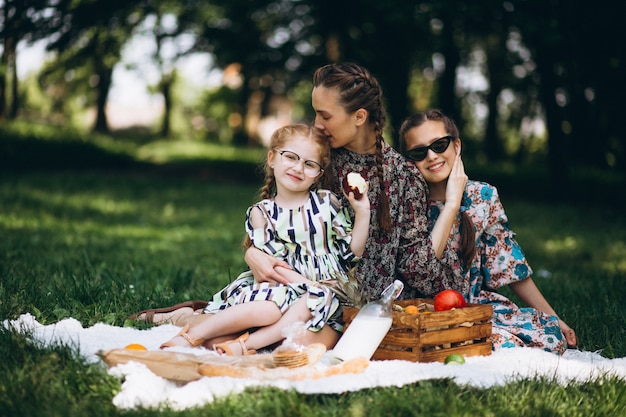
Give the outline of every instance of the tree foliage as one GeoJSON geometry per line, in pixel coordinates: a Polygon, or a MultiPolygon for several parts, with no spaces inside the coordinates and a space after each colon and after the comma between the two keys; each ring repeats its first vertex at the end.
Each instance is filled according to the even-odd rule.
{"type": "MultiPolygon", "coordinates": [[[[133,3],[119,0],[6,0],[0,1],[3,49],[0,70],[0,95],[5,95],[8,70],[16,42],[45,38],[58,57],[43,73],[44,85],[67,85],[61,92],[82,90],[88,104],[97,108],[96,130],[107,131],[105,107],[113,69],[119,64],[122,48],[148,19],[157,23],[150,26],[157,46],[154,60],[161,73],[160,91],[169,109],[176,58],[195,52],[211,53],[214,66],[236,75],[239,82],[230,87],[235,100],[230,104],[230,124],[236,143],[254,142],[254,131],[245,127],[253,116],[267,113],[274,96],[286,96],[303,82],[309,82],[315,67],[332,61],[356,61],[368,67],[383,84],[391,127],[397,127],[407,114],[436,105],[457,119],[467,137],[474,137],[473,148],[491,162],[529,160],[537,148],[544,146],[556,189],[564,189],[572,166],[590,166],[626,170],[625,134],[618,124],[619,99],[626,93],[624,73],[625,48],[620,36],[621,16],[611,2],[601,0],[592,6],[578,1],[552,0],[408,1],[340,0],[190,0],[183,3],[170,0],[141,0],[133,3]],[[166,42],[181,45],[182,34],[193,41],[166,60],[161,49],[166,42]],[[484,79],[481,86],[468,84],[467,79],[484,79]],[[533,129],[542,120],[546,133],[533,129]]],[[[161,133],[169,132],[167,110],[161,133]]]]}

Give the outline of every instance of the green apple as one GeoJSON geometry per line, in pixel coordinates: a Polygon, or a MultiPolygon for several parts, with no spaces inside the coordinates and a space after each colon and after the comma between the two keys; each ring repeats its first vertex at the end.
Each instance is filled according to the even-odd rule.
{"type": "Polygon", "coordinates": [[[444,361],[444,364],[448,365],[449,364],[463,364],[465,363],[465,359],[463,355],[456,353],[454,353],[447,356],[444,361]]]}

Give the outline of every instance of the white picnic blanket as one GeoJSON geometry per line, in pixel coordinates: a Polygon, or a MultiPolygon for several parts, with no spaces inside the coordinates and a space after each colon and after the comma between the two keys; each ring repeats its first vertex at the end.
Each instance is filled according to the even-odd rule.
{"type": "MultiPolygon", "coordinates": [[[[154,408],[166,406],[179,410],[203,405],[219,397],[242,392],[246,387],[267,386],[290,389],[306,394],[339,393],[377,387],[401,386],[428,379],[450,378],[458,384],[486,388],[521,379],[539,377],[552,379],[558,383],[584,382],[610,375],[626,380],[626,358],[606,359],[596,352],[569,350],[562,356],[530,348],[512,348],[498,351],[489,356],[468,357],[464,365],[446,365],[439,363],[416,363],[405,361],[371,361],[365,371],[357,375],[351,374],[336,375],[320,379],[295,381],[287,380],[259,380],[224,377],[206,377],[184,384],[172,382],[156,375],[141,363],[131,362],[109,368],[109,373],[123,379],[121,390],[114,398],[114,404],[121,409],[131,409],[139,406],[154,408]]],[[[91,362],[101,361],[98,352],[122,347],[137,342],[150,350],[158,350],[160,344],[174,336],[180,329],[174,325],[163,325],[144,330],[113,326],[101,323],[85,328],[76,319],[70,318],[51,325],[41,325],[31,314],[24,314],[16,320],[4,320],[4,326],[30,335],[34,342],[44,345],[59,343],[76,347],[81,355],[91,362]]],[[[177,349],[182,352],[206,354],[210,351],[202,349],[177,349]]]]}

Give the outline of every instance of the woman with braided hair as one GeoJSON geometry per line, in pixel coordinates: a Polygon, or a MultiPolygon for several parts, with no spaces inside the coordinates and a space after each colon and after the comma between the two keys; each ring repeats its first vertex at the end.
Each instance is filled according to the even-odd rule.
{"type": "MultiPolygon", "coordinates": [[[[400,298],[414,298],[433,295],[446,288],[452,288],[464,293],[469,291],[460,275],[461,267],[456,251],[447,249],[435,251],[428,227],[426,212],[427,186],[419,170],[385,142],[383,135],[386,119],[382,89],[376,78],[365,68],[355,63],[340,63],[322,66],[315,71],[313,78],[312,105],[315,112],[315,126],[324,133],[331,148],[331,163],[324,173],[323,186],[338,196],[342,207],[347,207],[352,218],[355,214],[342,190],[342,183],[350,172],[359,172],[369,185],[367,193],[374,215],[370,216],[369,234],[362,257],[356,268],[356,277],[362,284],[362,294],[365,301],[378,298],[383,290],[397,279],[402,280],[405,286],[400,298]]],[[[289,264],[254,247],[246,249],[245,259],[256,282],[288,284],[280,269],[291,268],[289,264]]],[[[302,339],[302,343],[320,342],[332,348],[341,335],[337,328],[325,325],[316,332],[308,332],[302,339]]],[[[169,320],[178,325],[185,324],[191,315],[180,316],[176,312],[154,315],[153,322],[169,320]]],[[[209,308],[205,313],[214,312],[209,308]]]]}
{"type": "MultiPolygon", "coordinates": [[[[465,282],[460,277],[460,261],[455,251],[446,249],[436,253],[431,240],[426,213],[427,187],[419,170],[384,141],[383,134],[386,118],[381,86],[368,70],[355,63],[340,63],[318,67],[313,77],[312,105],[315,111],[315,125],[326,134],[331,147],[331,162],[325,176],[324,186],[339,196],[343,206],[348,207],[348,201],[341,191],[343,180],[351,172],[358,172],[369,184],[368,194],[373,213],[370,219],[369,235],[362,258],[355,273],[363,285],[362,292],[366,300],[378,298],[383,290],[397,278],[404,282],[403,298],[414,298],[434,294],[446,288],[452,288],[466,294],[465,282]]],[[[254,248],[246,250],[246,261],[258,281],[284,282],[275,269],[286,265],[254,248]]],[[[327,325],[311,337],[311,342],[322,340],[329,346],[341,336],[327,325]]]]}

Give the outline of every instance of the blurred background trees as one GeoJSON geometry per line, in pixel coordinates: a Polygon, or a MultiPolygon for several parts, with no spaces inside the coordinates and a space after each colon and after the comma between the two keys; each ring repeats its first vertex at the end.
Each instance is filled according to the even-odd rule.
{"type": "MultiPolygon", "coordinates": [[[[107,103],[116,68],[124,67],[144,76],[142,66],[123,60],[124,51],[140,37],[149,50],[142,58],[158,75],[147,87],[147,94],[160,96],[160,110],[153,124],[144,127],[156,136],[176,140],[198,140],[258,147],[277,125],[295,121],[311,121],[310,94],[312,72],[319,66],[330,62],[355,61],[369,68],[382,83],[389,113],[388,142],[395,144],[398,125],[409,113],[437,106],[457,120],[467,145],[467,156],[480,163],[547,166],[554,191],[565,190],[572,170],[591,169],[623,173],[626,169],[625,134],[620,124],[621,99],[626,93],[625,49],[618,7],[604,0],[593,3],[559,0],[451,0],[447,1],[367,0],[193,0],[178,2],[170,0],[0,0],[0,124],[21,118],[35,122],[82,125],[95,132],[112,133],[120,126],[111,126],[107,116],[114,110],[107,103]],[[24,47],[43,41],[49,54],[34,76],[18,80],[17,61],[18,45],[24,47]],[[209,57],[209,65],[196,67],[190,77],[178,71],[180,61],[198,53],[209,57]],[[199,82],[220,75],[220,82],[210,86],[199,82]],[[91,118],[78,117],[90,111],[91,118]]],[[[130,56],[146,52],[129,48],[130,56]]]]}

